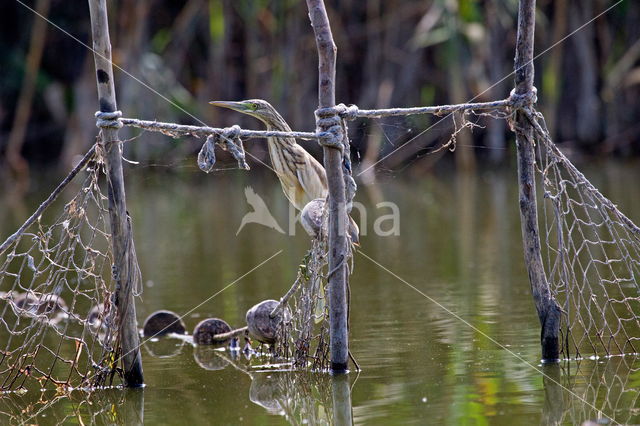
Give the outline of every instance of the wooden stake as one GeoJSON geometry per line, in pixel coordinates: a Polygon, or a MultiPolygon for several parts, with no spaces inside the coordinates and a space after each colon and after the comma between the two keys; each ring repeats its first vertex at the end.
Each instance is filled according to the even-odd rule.
{"type": "MultiPolygon", "coordinates": [[[[346,264],[347,260],[346,217],[347,219],[342,163],[342,155],[339,149],[323,146],[324,164],[327,173],[329,194],[328,198],[329,204],[329,283],[330,350],[331,364],[331,370],[335,373],[346,372],[348,360],[348,335],[346,290],[347,284],[346,264]]],[[[319,60],[319,108],[335,107],[336,48],[331,31],[330,25],[323,0],[307,0],[309,15],[315,36],[319,60]]]]}
{"type": "MultiPolygon", "coordinates": [[[[515,127],[517,150],[519,186],[519,200],[525,262],[537,311],[542,328],[541,335],[542,355],[543,361],[557,361],[559,357],[558,333],[561,314],[561,310],[551,293],[542,262],[537,214],[536,187],[534,166],[535,158],[533,139],[533,127],[524,114],[518,110],[515,127]]],[[[531,95],[533,91],[534,72],[533,57],[535,17],[535,0],[519,0],[518,28],[515,61],[515,95],[531,95]]]]}
{"type": "MultiPolygon", "coordinates": [[[[104,159],[107,171],[108,185],[109,210],[116,285],[115,301],[118,310],[120,347],[124,373],[124,384],[128,387],[140,387],[144,382],[137,327],[135,303],[133,292],[133,282],[137,269],[137,261],[133,247],[133,239],[130,224],[127,217],[124,182],[122,168],[122,144],[118,139],[118,129],[105,127],[101,129],[101,142],[105,154],[104,159]]],[[[94,54],[100,112],[115,112],[117,108],[111,59],[111,48],[108,27],[106,0],[89,0],[94,54]]]]}

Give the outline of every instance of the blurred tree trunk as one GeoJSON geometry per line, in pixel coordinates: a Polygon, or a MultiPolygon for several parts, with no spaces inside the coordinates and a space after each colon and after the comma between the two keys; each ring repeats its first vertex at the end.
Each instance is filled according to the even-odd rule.
{"type": "MultiPolygon", "coordinates": [[[[495,0],[487,0],[485,4],[485,10],[487,26],[488,40],[486,44],[486,65],[490,84],[494,86],[487,92],[487,97],[491,99],[498,99],[506,96],[505,88],[506,82],[498,83],[507,73],[507,67],[504,60],[503,49],[503,45],[506,33],[502,27],[500,21],[497,8],[500,7],[495,0]]],[[[488,148],[488,155],[491,162],[495,164],[503,161],[506,153],[505,130],[505,125],[503,120],[497,120],[489,118],[487,121],[487,129],[485,146],[488,148]]]]}
{"type": "Polygon", "coordinates": [[[223,99],[230,100],[247,98],[246,86],[247,66],[256,66],[256,64],[248,64],[246,61],[246,54],[247,40],[245,34],[245,24],[237,10],[238,4],[235,0],[224,0],[223,4],[225,31],[223,45],[222,64],[216,64],[219,71],[218,78],[222,78],[225,83],[219,88],[223,99]]]}
{"type": "MultiPolygon", "coordinates": [[[[562,69],[562,62],[564,55],[564,49],[565,43],[560,43],[553,48],[550,53],[549,61],[543,72],[543,85],[540,98],[544,97],[545,101],[543,110],[547,124],[552,134],[555,132],[556,124],[558,117],[558,109],[561,89],[562,69]]],[[[567,14],[568,0],[557,0],[554,2],[553,25],[551,43],[561,40],[566,34],[568,22],[567,14]]]]}
{"type": "Polygon", "coordinates": [[[22,189],[28,188],[29,172],[29,165],[23,157],[21,152],[23,146],[31,112],[32,101],[36,90],[36,79],[38,74],[43,52],[48,24],[45,19],[49,15],[50,0],[38,0],[35,7],[36,11],[40,16],[33,15],[33,24],[29,49],[26,59],[25,72],[9,139],[7,144],[6,157],[8,165],[14,173],[22,189]]]}
{"type": "MultiPolygon", "coordinates": [[[[563,72],[564,81],[563,94],[560,107],[558,128],[562,139],[576,140],[582,145],[592,145],[600,140],[602,133],[602,122],[603,118],[600,114],[601,107],[598,95],[598,80],[599,68],[596,56],[595,31],[593,25],[587,25],[578,31],[568,40],[572,48],[567,51],[563,72]]],[[[575,31],[593,16],[593,0],[570,1],[568,14],[571,31],[575,31]]]]}
{"type": "Polygon", "coordinates": [[[80,78],[72,85],[73,101],[74,107],[69,113],[66,125],[66,129],[60,164],[61,172],[67,172],[73,167],[76,156],[84,154],[95,141],[95,137],[96,131],[95,122],[92,116],[92,111],[96,110],[94,68],[93,58],[87,54],[80,78]]]}
{"type": "MultiPolygon", "coordinates": [[[[467,77],[463,70],[466,66],[465,55],[462,54],[461,39],[457,29],[448,43],[450,59],[448,69],[449,76],[448,83],[448,89],[451,103],[463,103],[469,100],[467,89],[467,77]]],[[[470,133],[465,129],[457,135],[457,141],[455,149],[455,159],[458,169],[466,171],[474,170],[476,165],[474,149],[471,140],[470,133]]],[[[448,12],[450,23],[458,28],[460,24],[457,11],[451,10],[448,12]]],[[[458,125],[462,122],[463,117],[454,113],[452,117],[458,125]]]]}
{"type": "MultiPolygon", "coordinates": [[[[577,108],[577,136],[580,141],[591,144],[599,142],[602,134],[602,118],[600,114],[601,106],[598,91],[598,77],[600,69],[596,55],[595,30],[595,25],[589,25],[574,34],[574,41],[577,48],[575,52],[578,58],[579,80],[580,86],[579,95],[576,100],[577,108]]],[[[576,29],[583,23],[587,22],[594,15],[593,0],[581,0],[575,3],[575,13],[570,13],[570,20],[572,28],[576,29]]]]}
{"type": "MultiPolygon", "coordinates": [[[[114,43],[114,61],[124,69],[156,90],[163,90],[154,82],[145,77],[142,63],[149,49],[148,20],[149,9],[152,5],[153,1],[124,0],[120,5],[118,12],[118,28],[116,32],[117,38],[114,43]]],[[[152,106],[156,103],[157,95],[142,85],[135,79],[120,73],[116,71],[116,77],[119,86],[118,97],[125,116],[135,116],[144,117],[155,116],[152,106]]],[[[149,158],[151,147],[149,143],[138,143],[123,147],[123,153],[132,149],[136,157],[149,158]]],[[[130,138],[133,134],[132,129],[123,128],[119,135],[124,139],[130,138]]],[[[140,137],[148,140],[154,137],[143,133],[140,137]]]]}

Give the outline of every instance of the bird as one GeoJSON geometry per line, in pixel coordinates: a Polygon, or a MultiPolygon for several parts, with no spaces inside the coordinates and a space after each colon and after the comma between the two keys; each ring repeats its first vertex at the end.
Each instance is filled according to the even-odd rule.
{"type": "MultiPolygon", "coordinates": [[[[281,184],[285,196],[297,210],[302,211],[307,204],[319,198],[326,200],[328,193],[328,183],[325,168],[292,137],[268,137],[268,143],[269,153],[273,168],[281,184]]],[[[292,132],[291,128],[288,124],[271,104],[261,99],[251,99],[242,101],[212,101],[208,104],[233,110],[256,118],[263,122],[269,131],[292,132]]],[[[359,229],[354,220],[349,215],[349,228],[348,233],[352,244],[359,245],[359,229]]]]}

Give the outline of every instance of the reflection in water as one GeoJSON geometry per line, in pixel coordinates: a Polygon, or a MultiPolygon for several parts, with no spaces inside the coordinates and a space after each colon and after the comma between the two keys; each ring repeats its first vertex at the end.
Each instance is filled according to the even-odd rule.
{"type": "MultiPolygon", "coordinates": [[[[198,351],[173,339],[145,343],[144,357],[146,421],[151,424],[200,424],[214,418],[217,424],[264,424],[301,423],[305,419],[328,423],[350,423],[352,406],[356,424],[536,424],[575,424],[604,417],[639,424],[640,359],[626,358],[575,361],[546,369],[549,375],[598,409],[594,409],[528,366],[357,254],[351,285],[352,300],[350,337],[351,349],[363,369],[352,392],[348,392],[353,373],[344,382],[326,375],[273,371],[255,368],[260,359],[231,358],[232,352],[198,351]]],[[[357,197],[368,209],[367,234],[362,237],[362,251],[535,366],[539,361],[539,327],[523,262],[515,169],[497,169],[464,176],[435,174],[424,180],[378,179],[375,198],[361,191],[357,197]],[[372,226],[379,213],[374,204],[379,201],[396,202],[401,212],[401,236],[376,236],[372,226]]],[[[301,257],[310,243],[301,227],[294,237],[251,223],[236,234],[241,219],[248,210],[243,189],[249,184],[264,200],[278,222],[287,230],[288,209],[277,180],[255,174],[193,175],[147,173],[148,169],[131,166],[128,170],[128,205],[135,227],[136,248],[146,285],[139,311],[139,320],[161,308],[185,314],[200,305],[197,311],[183,318],[189,331],[204,317],[222,318],[233,326],[244,325],[247,310],[259,301],[279,297],[289,289],[301,257]],[[253,273],[243,274],[281,248],[285,251],[253,273]]],[[[69,397],[44,396],[56,400],[43,410],[38,393],[0,397],[0,424],[33,418],[28,423],[55,423],[69,419],[77,424],[78,409],[85,423],[119,423],[132,401],[110,397],[122,394],[121,390],[95,392],[83,403],[88,394],[79,392],[69,397]]],[[[634,220],[640,220],[640,186],[618,184],[640,181],[640,167],[615,164],[583,171],[634,220]]],[[[23,213],[0,206],[2,235],[9,235],[24,219],[23,213]]],[[[43,199],[39,194],[26,207],[27,214],[43,199]]]]}
{"type": "Polygon", "coordinates": [[[288,371],[281,371],[277,372],[262,372],[253,374],[249,397],[252,402],[265,408],[269,413],[283,416],[290,422],[294,424],[324,424],[347,425],[352,424],[351,404],[351,391],[349,379],[349,375],[340,375],[334,376],[324,373],[312,373],[288,371]]]}
{"type": "Polygon", "coordinates": [[[72,391],[68,393],[58,394],[48,391],[36,396],[36,400],[32,399],[33,394],[22,395],[15,393],[3,395],[0,407],[0,424],[100,424],[137,425],[144,425],[144,388],[130,389],[119,389],[111,388],[88,393],[83,391],[72,391]]]}
{"type": "Polygon", "coordinates": [[[624,357],[613,357],[602,360],[592,360],[572,361],[559,364],[543,366],[545,399],[542,419],[544,424],[583,424],[588,421],[594,424],[608,424],[614,422],[620,424],[640,424],[640,370],[637,366],[638,357],[626,356],[624,357]]]}
{"type": "Polygon", "coordinates": [[[251,356],[243,356],[235,350],[229,354],[215,350],[209,353],[214,357],[218,357],[219,361],[210,363],[223,368],[230,364],[251,378],[251,383],[249,391],[249,400],[255,404],[264,408],[269,414],[282,416],[293,424],[307,424],[316,425],[323,424],[346,425],[352,424],[351,388],[349,375],[344,374],[333,376],[327,373],[314,373],[301,371],[281,370],[268,371],[260,368],[265,366],[252,367],[249,363],[251,356]]]}
{"type": "Polygon", "coordinates": [[[157,358],[170,358],[180,354],[186,342],[185,340],[154,338],[148,341],[143,345],[148,353],[150,355],[157,358]]]}
{"type": "Polygon", "coordinates": [[[194,352],[194,358],[199,366],[204,369],[212,371],[224,369],[230,363],[224,356],[220,356],[220,352],[218,348],[207,346],[195,346],[193,350],[194,352]]]}

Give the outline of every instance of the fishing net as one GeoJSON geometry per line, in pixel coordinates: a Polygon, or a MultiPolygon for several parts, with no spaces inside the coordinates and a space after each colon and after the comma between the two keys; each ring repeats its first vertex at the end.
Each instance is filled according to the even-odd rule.
{"type": "Polygon", "coordinates": [[[556,146],[550,138],[541,114],[530,115],[537,137],[539,169],[543,198],[541,214],[546,225],[542,237],[543,255],[547,274],[552,292],[563,311],[561,323],[561,349],[564,357],[602,356],[637,353],[640,347],[640,229],[608,199],[602,195],[556,146]]]}
{"type": "Polygon", "coordinates": [[[7,395],[5,391],[22,391],[34,389],[55,389],[60,392],[80,387],[89,388],[107,386],[120,383],[116,362],[119,358],[118,319],[112,296],[112,260],[108,215],[108,201],[101,188],[104,183],[104,171],[97,143],[70,176],[58,187],[60,193],[57,199],[40,212],[34,222],[8,239],[0,251],[0,391],[0,398],[7,395]]]}
{"type": "Polygon", "coordinates": [[[296,280],[290,290],[282,299],[279,308],[292,314],[281,316],[282,320],[278,325],[275,352],[277,356],[291,361],[294,369],[301,369],[310,368],[314,370],[328,369],[330,364],[329,353],[329,342],[328,305],[326,297],[326,276],[327,258],[326,239],[320,236],[312,240],[312,246],[303,259],[298,268],[296,280]]]}
{"type": "Polygon", "coordinates": [[[31,394],[12,393],[3,395],[0,406],[0,424],[35,424],[39,422],[58,425],[65,424],[93,425],[100,424],[142,424],[142,393],[138,399],[132,398],[132,394],[126,394],[118,389],[110,389],[99,392],[94,392],[90,397],[84,392],[73,392],[48,396],[44,393],[39,394],[35,400],[31,394]],[[118,409],[118,407],[125,407],[125,409],[118,409]]]}
{"type": "Polygon", "coordinates": [[[250,401],[263,407],[271,414],[283,416],[286,420],[292,424],[331,425],[334,417],[330,377],[297,371],[282,371],[280,372],[263,372],[251,374],[250,401]]]}
{"type": "Polygon", "coordinates": [[[549,424],[575,424],[611,424],[640,424],[640,411],[637,407],[640,403],[640,390],[637,385],[637,377],[640,372],[638,368],[638,358],[634,356],[612,358],[605,363],[586,361],[579,361],[573,364],[567,363],[560,370],[552,383],[550,375],[544,378],[545,393],[544,420],[540,423],[549,424]]]}

